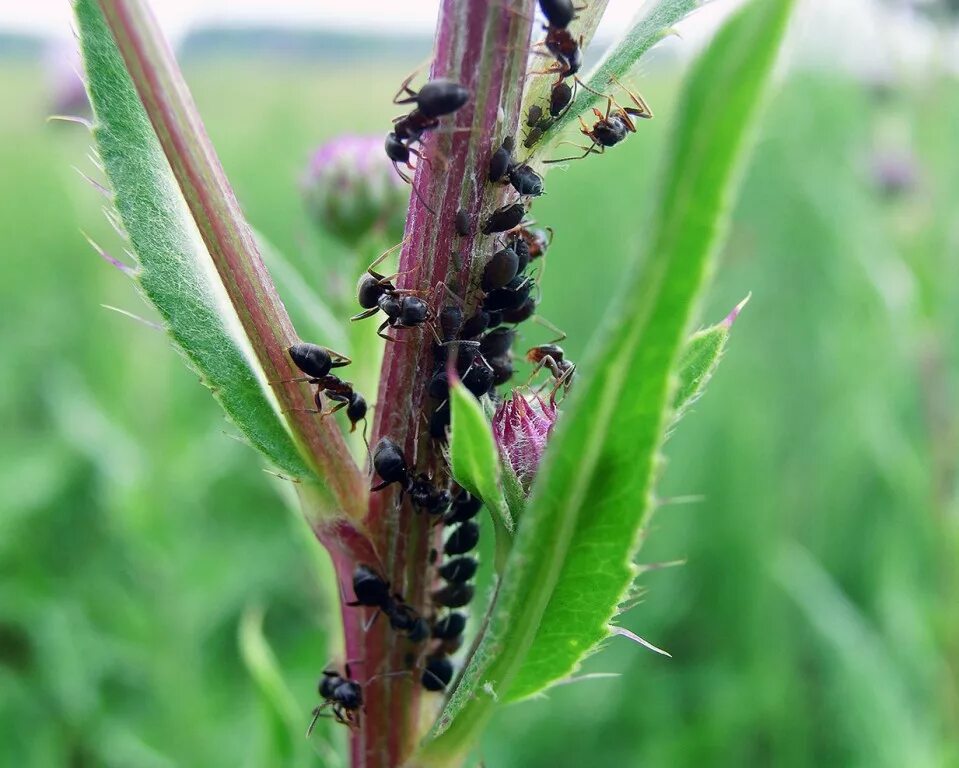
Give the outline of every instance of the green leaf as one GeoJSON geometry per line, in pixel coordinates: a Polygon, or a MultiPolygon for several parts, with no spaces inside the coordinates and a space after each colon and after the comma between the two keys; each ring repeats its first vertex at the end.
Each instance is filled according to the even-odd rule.
{"type": "Polygon", "coordinates": [[[186,205],[102,15],[93,0],[77,0],[75,10],[90,100],[96,114],[93,135],[107,176],[115,194],[114,204],[139,265],[135,279],[145,298],[157,308],[175,344],[242,433],[280,470],[296,478],[314,477],[298,451],[243,334],[238,321],[186,205]]]}
{"type": "MultiPolygon", "coordinates": [[[[602,59],[584,80],[589,87],[601,93],[609,92],[611,77],[624,78],[636,63],[657,43],[669,35],[676,24],[700,5],[699,0],[657,0],[645,5],[624,35],[607,52],[602,59]]],[[[564,130],[572,124],[600,98],[584,88],[576,88],[576,97],[564,114],[542,133],[538,147],[545,147],[559,140],[564,130]]],[[[537,92],[530,88],[529,103],[542,103],[549,100],[544,89],[540,96],[541,85],[537,83],[537,92]]],[[[553,76],[551,83],[556,82],[553,76]]]]}
{"type": "Polygon", "coordinates": [[[482,499],[485,506],[491,511],[496,529],[498,559],[500,563],[509,547],[509,540],[514,531],[514,522],[504,497],[501,481],[500,457],[489,422],[480,403],[458,380],[451,383],[450,390],[451,411],[451,427],[449,443],[449,451],[452,473],[457,482],[470,493],[482,499]]]}
{"type": "Polygon", "coordinates": [[[610,634],[609,624],[637,572],[631,561],[650,508],[658,451],[671,416],[676,381],[675,366],[724,231],[746,143],[792,7],[792,0],[761,0],[749,4],[725,25],[691,71],[680,103],[646,247],[646,266],[629,279],[590,362],[582,366],[583,377],[558,425],[520,524],[484,634],[422,751],[424,762],[441,764],[464,754],[479,735],[495,703],[521,699],[573,674],[583,657],[610,634]]]}
{"type": "MultiPolygon", "coordinates": [[[[260,695],[268,732],[266,754],[261,757],[260,764],[282,765],[287,766],[306,765],[310,762],[305,747],[307,743],[303,737],[306,726],[303,713],[283,678],[278,662],[263,632],[264,611],[261,605],[251,604],[244,610],[238,630],[238,637],[240,652],[243,663],[254,682],[260,695]]],[[[314,733],[313,742],[329,760],[340,762],[333,748],[320,734],[314,733]]]]}
{"type": "Polygon", "coordinates": [[[677,421],[691,405],[695,403],[704,392],[706,386],[718,367],[726,348],[732,324],[749,299],[748,297],[737,305],[724,320],[713,326],[696,332],[688,340],[676,367],[678,371],[678,383],[673,402],[673,422],[677,421]]]}

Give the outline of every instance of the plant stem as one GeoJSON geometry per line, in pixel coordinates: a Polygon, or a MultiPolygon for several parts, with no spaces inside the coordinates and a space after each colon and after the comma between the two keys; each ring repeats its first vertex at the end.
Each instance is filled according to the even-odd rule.
{"type": "Polygon", "coordinates": [[[332,419],[320,420],[307,410],[313,407],[308,386],[290,381],[300,376],[285,350],[297,337],[258,252],[254,239],[203,125],[175,59],[147,4],[142,0],[99,0],[99,5],[123,57],[132,80],[252,349],[276,397],[301,450],[331,493],[339,510],[357,520],[365,514],[365,480],[348,453],[342,434],[332,419]]]}
{"type": "MultiPolygon", "coordinates": [[[[472,95],[468,103],[424,139],[423,155],[413,181],[419,194],[412,196],[406,231],[406,244],[400,258],[398,288],[427,292],[434,310],[454,301],[442,286],[460,298],[467,317],[479,303],[476,289],[482,269],[493,250],[493,238],[480,234],[482,223],[491,211],[503,203],[504,188],[486,183],[489,157],[506,135],[516,135],[527,64],[534,0],[442,0],[431,77],[451,78],[467,87],[472,95]],[[453,223],[460,208],[469,216],[471,235],[460,237],[453,223]]],[[[367,697],[365,726],[354,734],[352,768],[375,768],[404,765],[440,702],[436,695],[421,696],[421,652],[380,622],[363,637],[363,648],[348,648],[348,652],[366,660],[367,676],[411,668],[409,653],[415,654],[413,675],[377,679],[367,697]]],[[[381,374],[372,444],[385,435],[401,445],[416,471],[426,471],[443,482],[448,476],[440,442],[429,438],[425,420],[430,409],[426,389],[434,366],[432,334],[426,329],[393,331],[402,341],[387,345],[381,374]]],[[[381,565],[396,588],[411,605],[429,614],[429,592],[434,579],[428,557],[431,546],[438,546],[442,532],[424,515],[417,515],[392,487],[371,497],[367,524],[374,545],[383,558],[381,565]]]]}

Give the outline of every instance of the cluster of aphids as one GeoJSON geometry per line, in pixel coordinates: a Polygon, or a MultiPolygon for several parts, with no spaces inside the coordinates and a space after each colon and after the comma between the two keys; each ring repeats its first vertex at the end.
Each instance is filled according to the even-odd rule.
{"type": "Polygon", "coordinates": [[[543,106],[533,105],[529,108],[525,120],[528,130],[524,139],[524,148],[533,148],[553,122],[564,114],[571,104],[575,94],[576,77],[582,62],[580,40],[574,38],[568,27],[575,18],[577,9],[570,0],[540,0],[539,5],[546,20],[546,37],[542,44],[556,61],[543,74],[557,74],[557,79],[551,88],[548,109],[544,110],[543,106]]]}
{"type": "MultiPolygon", "coordinates": [[[[384,436],[377,444],[373,453],[373,467],[381,482],[372,489],[380,490],[391,484],[399,484],[402,494],[408,494],[414,509],[431,517],[436,523],[446,526],[448,533],[443,549],[446,560],[438,569],[438,574],[445,584],[432,593],[432,604],[437,610],[463,608],[471,602],[475,589],[471,582],[479,564],[470,554],[479,543],[479,527],[475,519],[483,503],[460,488],[454,493],[437,485],[424,473],[411,473],[402,450],[395,442],[384,436]]],[[[460,646],[467,617],[461,613],[451,612],[441,617],[434,616],[428,624],[421,619],[415,632],[406,635],[416,643],[431,637],[431,644],[421,676],[422,686],[431,691],[443,691],[452,678],[453,667],[449,658],[460,646]]],[[[387,615],[392,616],[388,606],[377,604],[387,615]]],[[[431,555],[431,564],[435,563],[440,554],[434,551],[431,555]]]]}

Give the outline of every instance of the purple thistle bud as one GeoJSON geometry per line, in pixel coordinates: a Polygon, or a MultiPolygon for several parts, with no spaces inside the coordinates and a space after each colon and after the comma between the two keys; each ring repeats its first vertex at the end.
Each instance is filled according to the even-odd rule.
{"type": "Polygon", "coordinates": [[[537,395],[525,396],[515,389],[511,397],[503,401],[496,410],[492,422],[494,436],[501,454],[513,470],[524,490],[528,494],[537,471],[558,413],[555,402],[551,399],[545,400],[537,395]]]}
{"type": "Polygon", "coordinates": [[[302,181],[302,192],[309,213],[318,226],[350,246],[355,246],[368,235],[378,231],[388,242],[402,238],[409,198],[409,187],[399,178],[385,154],[382,137],[343,135],[322,145],[314,152],[302,181]]]}

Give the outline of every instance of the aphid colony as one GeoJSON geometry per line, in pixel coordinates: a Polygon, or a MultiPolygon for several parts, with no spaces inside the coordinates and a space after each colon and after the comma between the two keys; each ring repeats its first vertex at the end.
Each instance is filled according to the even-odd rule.
{"type": "MultiPolygon", "coordinates": [[[[398,341],[397,334],[421,328],[431,334],[434,366],[425,388],[432,401],[427,427],[431,439],[445,442],[450,421],[449,380],[451,369],[475,398],[500,399],[496,388],[507,383],[514,373],[512,349],[519,325],[532,318],[551,328],[551,324],[535,316],[539,294],[533,263],[544,256],[552,240],[552,229],[534,229],[526,217],[530,200],[544,193],[543,179],[527,162],[515,159],[515,138],[507,135],[490,155],[487,183],[511,187],[517,198],[492,211],[481,224],[481,234],[490,237],[493,247],[471,296],[464,300],[442,285],[451,300],[427,292],[398,288],[393,282],[399,274],[385,275],[376,269],[395,247],[373,262],[359,280],[356,297],[362,311],[351,319],[355,321],[384,313],[376,334],[388,341],[398,341]]],[[[384,435],[372,450],[372,468],[379,481],[370,488],[374,493],[398,485],[400,502],[407,498],[412,509],[447,529],[442,551],[431,550],[429,563],[436,568],[429,609],[422,613],[403,598],[372,564],[357,564],[352,577],[353,600],[346,605],[372,612],[364,626],[367,631],[382,614],[391,629],[421,650],[407,656],[413,669],[385,673],[368,679],[396,674],[416,674],[427,691],[444,691],[455,676],[451,656],[461,647],[468,616],[462,611],[475,595],[473,580],[480,564],[472,554],[479,541],[480,529],[476,519],[483,502],[441,475],[415,471],[399,444],[384,435]]],[[[547,109],[536,105],[528,109],[524,147],[533,148],[541,136],[572,104],[581,64],[581,42],[568,29],[578,10],[570,0],[539,0],[547,38],[540,44],[555,61],[544,73],[556,73],[547,109]]],[[[395,119],[385,142],[386,153],[400,177],[412,184],[400,166],[413,170],[412,157],[423,159],[418,147],[426,132],[440,128],[440,119],[458,112],[469,100],[471,93],[457,82],[435,78],[416,91],[410,88],[411,76],[402,83],[393,103],[414,105],[409,113],[395,119]]],[[[347,382],[330,372],[351,363],[345,356],[314,344],[300,343],[289,347],[291,359],[314,389],[315,412],[325,416],[345,408],[352,430],[366,417],[367,401],[347,382]],[[323,396],[334,404],[324,411],[323,396]]],[[[317,688],[323,702],[314,710],[310,732],[321,715],[349,726],[359,726],[364,692],[346,664],[343,672],[325,670],[317,688]]],[[[622,108],[613,97],[587,89],[607,99],[606,111],[593,110],[598,120],[591,128],[581,121],[582,131],[592,142],[581,157],[606,150],[636,130],[633,117],[652,117],[642,98],[629,92],[635,106],[622,108]]],[[[552,342],[529,349],[525,357],[535,367],[526,385],[545,367],[553,383],[551,397],[570,386],[575,366],[556,343],[566,336],[562,334],[552,342]]],[[[473,234],[467,211],[459,209],[452,227],[461,238],[473,234]]]]}

